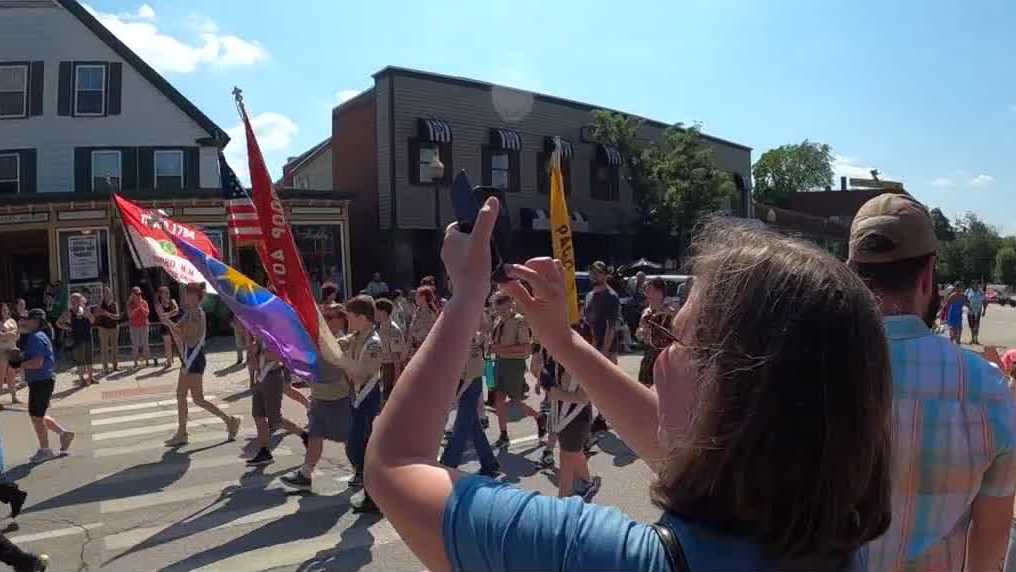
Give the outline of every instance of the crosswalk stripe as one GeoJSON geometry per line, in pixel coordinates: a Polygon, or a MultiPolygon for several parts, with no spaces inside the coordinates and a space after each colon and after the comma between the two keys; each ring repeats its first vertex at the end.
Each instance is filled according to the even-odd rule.
{"type": "MultiPolygon", "coordinates": [[[[153,425],[128,429],[92,434],[92,441],[98,441],[158,433],[176,429],[178,425],[176,422],[153,425]]],[[[216,417],[211,417],[191,420],[187,423],[189,427],[206,425],[223,424],[222,420],[216,417]]]]}
{"type": "MultiPolygon", "coordinates": [[[[146,467],[144,471],[133,474],[130,473],[130,468],[122,472],[101,474],[97,476],[97,480],[112,482],[127,481],[178,473],[181,469],[181,465],[186,464],[185,471],[231,466],[243,466],[247,460],[230,454],[206,459],[201,459],[187,463],[166,461],[154,467],[146,467]]],[[[276,459],[290,456],[295,453],[290,449],[285,447],[279,447],[271,451],[276,459]]]]}
{"type": "MultiPolygon", "coordinates": [[[[157,418],[162,417],[173,417],[177,415],[176,409],[164,410],[128,415],[98,419],[94,419],[90,422],[92,426],[102,426],[157,418]]],[[[229,404],[218,404],[219,409],[229,409],[229,404]]]]}
{"type": "Polygon", "coordinates": [[[16,544],[23,544],[35,541],[53,538],[57,538],[85,533],[86,532],[103,526],[103,523],[91,523],[83,525],[58,529],[43,532],[27,534],[9,537],[10,541],[16,544]]]}
{"type": "MultiPolygon", "coordinates": [[[[89,415],[96,415],[110,413],[129,411],[166,406],[176,406],[176,398],[169,400],[149,401],[138,403],[134,403],[122,405],[103,407],[89,410],[89,415]]],[[[218,398],[214,395],[206,395],[205,399],[211,401],[218,398]]],[[[188,403],[193,403],[192,399],[188,398],[188,403]]]]}
{"type": "MultiPolygon", "coordinates": [[[[141,443],[134,445],[93,449],[93,458],[103,458],[120,455],[124,455],[154,450],[166,449],[165,441],[160,439],[141,443]]],[[[209,431],[189,435],[189,445],[178,450],[184,454],[188,451],[187,447],[206,442],[220,441],[224,438],[221,433],[209,431]]],[[[256,432],[250,431],[239,433],[238,439],[249,438],[254,436],[256,432]]]]}

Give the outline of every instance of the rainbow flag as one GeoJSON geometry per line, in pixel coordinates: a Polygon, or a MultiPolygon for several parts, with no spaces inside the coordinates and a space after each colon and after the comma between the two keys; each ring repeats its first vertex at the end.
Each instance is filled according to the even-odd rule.
{"type": "Polygon", "coordinates": [[[555,137],[555,148],[550,159],[550,224],[553,256],[562,262],[565,273],[565,286],[568,303],[568,316],[571,324],[577,324],[580,319],[575,271],[575,259],[569,212],[566,200],[561,165],[561,143],[559,138],[555,137]]]}
{"type": "Polygon", "coordinates": [[[220,261],[176,235],[170,235],[180,256],[185,257],[216,290],[221,299],[246,326],[251,333],[264,342],[265,346],[280,356],[284,365],[293,373],[311,381],[319,380],[319,358],[316,344],[307,332],[293,307],[237,270],[220,261]]]}

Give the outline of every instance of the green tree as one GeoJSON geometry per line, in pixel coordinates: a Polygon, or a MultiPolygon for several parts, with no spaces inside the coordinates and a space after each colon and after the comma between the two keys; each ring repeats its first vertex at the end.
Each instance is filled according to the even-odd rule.
{"type": "Polygon", "coordinates": [[[994,274],[995,280],[999,283],[1011,286],[1016,286],[1016,248],[1007,246],[998,250],[995,257],[995,270],[994,274]]]}
{"type": "Polygon", "coordinates": [[[934,208],[930,210],[930,215],[934,224],[935,234],[939,241],[951,241],[956,238],[955,231],[949,220],[939,208],[934,208]]]}
{"type": "Polygon", "coordinates": [[[620,153],[624,162],[622,175],[632,188],[637,204],[644,218],[655,205],[651,203],[649,188],[651,184],[643,156],[650,142],[639,137],[644,124],[644,120],[608,110],[593,110],[592,115],[591,129],[593,138],[598,141],[615,147],[620,153]]]}
{"type": "Polygon", "coordinates": [[[754,198],[757,202],[779,206],[784,205],[792,193],[822,188],[830,185],[833,177],[831,149],[829,145],[805,140],[801,143],[784,145],[764,152],[753,167],[754,189],[754,198]]]}
{"type": "Polygon", "coordinates": [[[968,213],[956,220],[952,226],[955,233],[954,240],[940,242],[936,269],[939,280],[947,282],[961,281],[965,283],[989,280],[995,273],[997,266],[996,254],[1007,239],[1000,238],[997,229],[983,222],[976,214],[968,213]]]}

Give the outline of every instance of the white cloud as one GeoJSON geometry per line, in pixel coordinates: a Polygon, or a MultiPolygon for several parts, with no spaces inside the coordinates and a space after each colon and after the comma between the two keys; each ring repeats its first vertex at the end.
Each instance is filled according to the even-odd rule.
{"type": "Polygon", "coordinates": [[[968,181],[968,186],[975,189],[981,189],[986,188],[992,185],[994,181],[994,177],[983,173],[975,176],[968,181]]]}
{"type": "MultiPolygon", "coordinates": [[[[270,171],[273,165],[280,165],[284,162],[293,140],[299,131],[297,124],[288,117],[279,113],[265,112],[251,118],[251,123],[259,145],[270,171]]],[[[223,150],[227,160],[236,173],[239,180],[245,185],[250,185],[249,170],[247,166],[246,139],[244,125],[240,123],[226,130],[231,142],[223,150]]],[[[273,181],[281,175],[281,167],[275,172],[270,172],[273,181]]]]}
{"type": "MultiPolygon", "coordinates": [[[[866,164],[858,158],[841,155],[834,155],[833,158],[832,166],[837,186],[839,177],[858,178],[870,179],[872,177],[871,172],[875,167],[866,164]]],[[[879,174],[880,179],[890,179],[884,172],[879,174]]]]}
{"type": "Polygon", "coordinates": [[[344,90],[341,90],[336,93],[335,98],[336,104],[341,104],[349,100],[358,95],[362,91],[353,89],[354,90],[348,89],[344,90]]]}
{"type": "Polygon", "coordinates": [[[144,4],[134,13],[113,14],[100,12],[85,3],[85,8],[95,16],[99,21],[150,65],[161,72],[191,73],[201,65],[220,66],[249,66],[267,58],[269,54],[259,42],[243,39],[236,36],[218,34],[216,25],[210,19],[191,16],[192,27],[200,31],[198,42],[190,43],[160,31],[156,24],[156,13],[150,5],[144,4]]]}
{"type": "Polygon", "coordinates": [[[951,178],[945,177],[938,177],[931,181],[931,186],[935,188],[943,189],[947,188],[951,188],[955,186],[955,182],[951,178]]]}

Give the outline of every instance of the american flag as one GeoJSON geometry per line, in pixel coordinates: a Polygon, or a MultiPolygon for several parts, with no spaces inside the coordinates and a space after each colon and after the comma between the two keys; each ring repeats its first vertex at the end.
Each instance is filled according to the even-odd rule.
{"type": "Polygon", "coordinates": [[[223,155],[219,153],[219,167],[225,207],[227,215],[229,232],[235,246],[256,246],[262,242],[262,232],[256,210],[249,194],[241,185],[234,172],[228,165],[223,155]]]}

